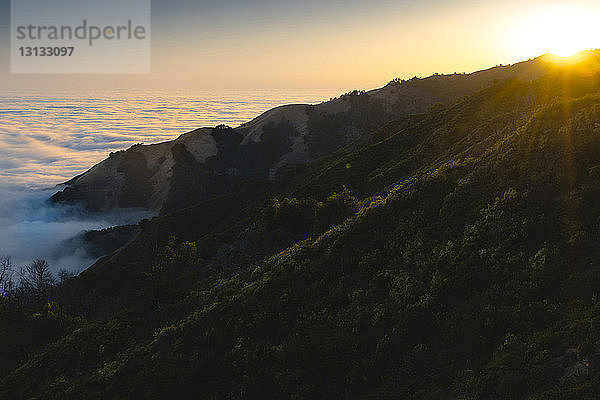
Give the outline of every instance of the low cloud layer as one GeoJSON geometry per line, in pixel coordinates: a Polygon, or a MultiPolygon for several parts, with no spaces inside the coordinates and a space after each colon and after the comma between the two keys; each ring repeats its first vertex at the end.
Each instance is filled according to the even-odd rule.
{"type": "Polygon", "coordinates": [[[154,91],[150,92],[134,91],[126,94],[117,92],[68,93],[44,95],[27,92],[8,92],[0,95],[0,186],[6,182],[25,185],[38,184],[51,185],[66,181],[107,157],[109,152],[125,149],[136,143],[153,143],[173,139],[183,133],[201,127],[211,127],[222,123],[235,126],[252,119],[261,113],[278,105],[299,102],[317,102],[326,95],[320,90],[313,93],[306,91],[257,91],[247,92],[231,91],[190,93],[154,91]]]}
{"type": "Polygon", "coordinates": [[[101,229],[111,226],[134,223],[145,217],[149,216],[147,212],[140,210],[122,210],[100,216],[89,215],[74,207],[58,206],[51,204],[46,200],[57,190],[43,189],[24,189],[12,186],[0,189],[0,255],[9,255],[16,266],[22,266],[38,258],[46,259],[50,264],[53,270],[65,269],[75,272],[79,272],[93,263],[94,259],[88,254],[83,247],[75,245],[76,241],[68,241],[83,231],[101,229]]]}

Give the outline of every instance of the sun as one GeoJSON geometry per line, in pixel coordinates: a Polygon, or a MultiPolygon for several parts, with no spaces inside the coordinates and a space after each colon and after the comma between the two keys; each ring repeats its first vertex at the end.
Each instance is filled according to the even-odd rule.
{"type": "Polygon", "coordinates": [[[530,14],[522,21],[520,29],[516,29],[515,44],[523,54],[532,57],[549,53],[563,57],[569,56],[583,50],[600,47],[600,11],[595,8],[585,8],[580,6],[560,5],[536,10],[530,14]]]}

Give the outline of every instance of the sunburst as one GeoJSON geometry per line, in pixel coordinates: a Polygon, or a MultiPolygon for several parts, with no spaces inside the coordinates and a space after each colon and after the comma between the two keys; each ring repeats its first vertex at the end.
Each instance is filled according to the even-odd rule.
{"type": "Polygon", "coordinates": [[[516,28],[514,39],[516,47],[520,48],[520,52],[533,56],[549,53],[563,57],[570,56],[582,50],[600,47],[600,26],[599,22],[600,12],[597,8],[587,8],[580,6],[562,5],[550,7],[536,11],[520,22],[521,26],[516,28]]]}

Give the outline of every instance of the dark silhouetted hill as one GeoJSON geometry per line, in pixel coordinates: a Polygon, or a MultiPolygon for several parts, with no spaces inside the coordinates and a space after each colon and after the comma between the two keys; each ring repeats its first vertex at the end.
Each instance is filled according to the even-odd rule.
{"type": "MultiPolygon", "coordinates": [[[[587,61],[553,68],[537,80],[505,79],[461,99],[398,117],[300,168],[282,170],[278,179],[233,186],[224,193],[140,222],[136,237],[80,275],[58,286],[39,304],[3,300],[0,313],[0,398],[88,399],[115,398],[302,399],[594,399],[600,390],[600,165],[600,71],[592,52],[587,61]]],[[[227,141],[232,155],[237,150],[237,131],[225,130],[227,141]]]]}

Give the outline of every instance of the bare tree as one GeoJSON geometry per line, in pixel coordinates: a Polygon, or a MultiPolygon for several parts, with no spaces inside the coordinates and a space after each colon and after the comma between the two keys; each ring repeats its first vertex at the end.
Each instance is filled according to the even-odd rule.
{"type": "Polygon", "coordinates": [[[73,272],[63,268],[58,271],[57,276],[58,280],[58,284],[61,285],[65,284],[68,280],[74,277],[75,277],[75,273],[73,273],[73,272]]]}
{"type": "Polygon", "coordinates": [[[50,269],[49,265],[45,260],[37,259],[27,266],[21,269],[20,276],[21,286],[27,291],[33,294],[38,301],[43,300],[43,297],[47,296],[50,289],[55,283],[55,279],[50,269]]]}
{"type": "Polygon", "coordinates": [[[13,281],[13,267],[11,259],[9,256],[0,256],[0,298],[6,297],[10,293],[12,289],[13,281]]]}

